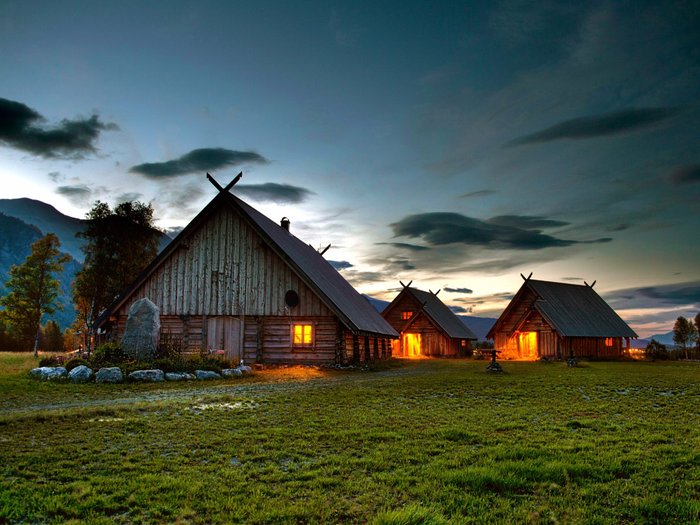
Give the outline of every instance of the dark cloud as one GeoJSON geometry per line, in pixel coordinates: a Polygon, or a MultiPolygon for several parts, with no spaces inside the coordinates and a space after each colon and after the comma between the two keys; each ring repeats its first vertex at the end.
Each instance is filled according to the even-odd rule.
{"type": "Polygon", "coordinates": [[[133,173],[138,173],[150,178],[157,178],[174,177],[194,173],[201,173],[246,163],[263,164],[269,163],[267,159],[253,151],[238,151],[221,148],[200,148],[192,151],[176,159],[164,162],[154,163],[144,163],[132,167],[128,170],[133,173]]]}
{"type": "Polygon", "coordinates": [[[442,289],[446,292],[453,293],[458,293],[469,294],[473,293],[473,290],[466,288],[457,288],[445,287],[442,289]]]}
{"type": "Polygon", "coordinates": [[[85,184],[78,184],[76,185],[70,185],[60,186],[55,189],[56,193],[65,197],[73,203],[79,205],[89,202],[95,191],[85,184]]]}
{"type": "Polygon", "coordinates": [[[562,277],[561,279],[564,281],[575,282],[579,282],[584,280],[583,278],[577,277],[562,277]]]}
{"type": "Polygon", "coordinates": [[[57,171],[53,171],[48,173],[48,177],[55,183],[61,182],[66,180],[66,176],[57,171]]]}
{"type": "Polygon", "coordinates": [[[485,196],[491,195],[497,193],[495,190],[481,190],[477,191],[474,191],[470,192],[460,195],[460,199],[461,198],[484,197],[485,196]]]}
{"type": "Polygon", "coordinates": [[[118,203],[137,201],[143,198],[143,194],[136,192],[127,192],[117,196],[114,200],[118,203]]]}
{"type": "Polygon", "coordinates": [[[613,304],[618,306],[627,308],[644,307],[683,306],[700,305],[700,281],[683,283],[669,284],[638,288],[634,288],[619,290],[606,294],[606,298],[613,304]]]}
{"type": "Polygon", "coordinates": [[[674,185],[682,185],[696,183],[700,182],[700,164],[693,165],[679,166],[670,171],[669,178],[674,185]]]}
{"type": "Polygon", "coordinates": [[[75,185],[59,186],[56,190],[56,192],[62,195],[67,196],[81,195],[82,196],[88,195],[92,193],[92,191],[87,185],[83,184],[75,185]]]}
{"type": "Polygon", "coordinates": [[[558,223],[541,218],[524,218],[520,227],[510,224],[499,224],[468,217],[458,213],[446,212],[435,212],[410,215],[397,222],[390,224],[396,237],[402,236],[412,238],[419,237],[429,244],[435,246],[460,243],[467,245],[506,249],[533,250],[555,247],[564,247],[582,243],[607,242],[611,239],[599,239],[591,241],[579,241],[560,239],[533,229],[533,223],[543,222],[558,223]]]}
{"type": "Polygon", "coordinates": [[[239,195],[247,196],[253,200],[260,202],[265,201],[283,204],[287,203],[294,204],[302,202],[315,193],[305,188],[286,184],[268,183],[263,184],[249,185],[237,185],[233,187],[233,192],[239,195]]]}
{"type": "Polygon", "coordinates": [[[614,232],[624,231],[632,227],[628,224],[620,223],[622,224],[610,225],[606,226],[605,230],[607,231],[614,232]]]}
{"type": "Polygon", "coordinates": [[[88,154],[96,152],[95,144],[102,131],[118,129],[115,124],[102,122],[96,114],[86,119],[62,120],[57,126],[51,127],[44,125],[45,118],[36,111],[22,103],[6,99],[0,97],[0,142],[13,148],[25,151],[46,158],[62,158],[79,159],[88,154]]]}
{"type": "Polygon", "coordinates": [[[426,251],[432,249],[429,247],[407,243],[395,242],[381,242],[379,243],[374,243],[377,245],[385,245],[390,246],[401,249],[406,249],[412,251],[426,251]]]}
{"type": "Polygon", "coordinates": [[[518,228],[526,230],[530,230],[561,227],[569,225],[568,222],[559,221],[536,216],[503,215],[491,218],[486,221],[489,223],[504,226],[518,228]]]}
{"type": "Polygon", "coordinates": [[[351,263],[347,261],[338,261],[328,260],[328,263],[332,266],[337,270],[342,270],[354,267],[355,266],[351,263]]]}
{"type": "Polygon", "coordinates": [[[662,108],[652,108],[630,109],[589,117],[577,118],[565,121],[535,133],[518,138],[505,145],[509,147],[548,142],[563,139],[585,139],[620,134],[634,131],[649,127],[668,119],[679,113],[679,108],[668,107],[662,108]]]}
{"type": "Polygon", "coordinates": [[[472,313],[474,308],[470,307],[466,308],[461,306],[453,305],[448,307],[453,313],[458,314],[463,314],[472,313]]]}

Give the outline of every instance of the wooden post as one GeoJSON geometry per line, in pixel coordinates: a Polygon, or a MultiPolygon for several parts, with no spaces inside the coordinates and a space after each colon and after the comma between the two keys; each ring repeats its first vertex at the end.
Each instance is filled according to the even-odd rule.
{"type": "Polygon", "coordinates": [[[358,365],[360,360],[359,343],[359,337],[355,334],[353,334],[353,364],[357,365],[357,363],[358,365]]]}
{"type": "Polygon", "coordinates": [[[369,362],[371,358],[370,353],[370,340],[369,336],[365,336],[364,339],[364,359],[365,363],[369,362]]]}
{"type": "Polygon", "coordinates": [[[373,345],[373,357],[375,361],[379,359],[379,355],[378,338],[374,336],[373,345]]]}

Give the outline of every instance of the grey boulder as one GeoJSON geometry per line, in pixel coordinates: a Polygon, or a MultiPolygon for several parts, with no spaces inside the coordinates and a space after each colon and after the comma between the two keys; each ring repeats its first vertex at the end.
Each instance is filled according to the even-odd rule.
{"type": "Polygon", "coordinates": [[[30,377],[44,381],[53,381],[66,379],[68,376],[67,370],[63,367],[38,367],[40,368],[35,368],[30,371],[30,377]]]}
{"type": "Polygon", "coordinates": [[[96,383],[119,383],[123,381],[123,373],[119,367],[108,367],[99,369],[95,376],[96,383]]]}
{"type": "Polygon", "coordinates": [[[240,377],[244,374],[243,373],[239,368],[233,368],[229,369],[223,369],[221,375],[224,377],[240,377]]]}
{"type": "Polygon", "coordinates": [[[195,375],[198,380],[202,380],[221,379],[221,375],[215,372],[206,370],[196,370],[195,375]]]}
{"type": "Polygon", "coordinates": [[[71,370],[68,375],[71,381],[75,383],[82,383],[89,382],[93,378],[94,374],[92,369],[85,365],[79,365],[71,370]]]}
{"type": "Polygon", "coordinates": [[[132,358],[140,360],[147,360],[154,357],[160,336],[160,326],[159,307],[147,298],[143,298],[134,302],[129,309],[125,330],[121,343],[121,347],[125,355],[132,358]]]}
{"type": "Polygon", "coordinates": [[[163,371],[158,369],[149,369],[145,370],[139,370],[131,372],[128,376],[129,379],[133,381],[148,382],[161,382],[165,380],[165,375],[163,371]]]}
{"type": "Polygon", "coordinates": [[[190,373],[184,372],[169,372],[165,374],[165,379],[169,381],[185,381],[192,380],[196,379],[195,375],[190,373]]]}

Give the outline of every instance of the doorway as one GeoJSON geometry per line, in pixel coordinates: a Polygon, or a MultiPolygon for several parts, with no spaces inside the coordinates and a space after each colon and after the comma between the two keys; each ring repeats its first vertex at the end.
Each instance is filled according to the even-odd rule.
{"type": "Polygon", "coordinates": [[[207,319],[207,325],[206,348],[209,354],[218,356],[230,362],[235,363],[239,363],[241,358],[242,336],[243,332],[241,319],[235,317],[225,316],[216,316],[207,319]]]}

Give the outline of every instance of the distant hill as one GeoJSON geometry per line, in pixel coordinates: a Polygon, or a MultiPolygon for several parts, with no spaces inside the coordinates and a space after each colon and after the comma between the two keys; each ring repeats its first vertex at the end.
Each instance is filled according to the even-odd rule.
{"type": "Polygon", "coordinates": [[[656,334],[651,336],[646,339],[650,340],[653,339],[660,343],[667,345],[673,346],[676,344],[673,340],[673,330],[663,334],[656,334]]]}
{"type": "MultiPolygon", "coordinates": [[[[82,263],[84,259],[82,248],[84,241],[76,237],[77,233],[85,230],[86,220],[72,217],[65,215],[52,206],[41,201],[27,198],[17,199],[0,199],[0,213],[20,219],[27,224],[36,226],[43,234],[54,233],[58,236],[63,251],[69,254],[77,261],[82,263]]],[[[169,244],[172,238],[164,233],[161,238],[159,251],[169,244]]]]}
{"type": "MultiPolygon", "coordinates": [[[[21,264],[31,252],[31,245],[44,235],[36,226],[32,226],[17,218],[0,213],[0,277],[0,296],[4,296],[7,292],[4,285],[9,276],[11,266],[21,264]]],[[[64,266],[64,272],[58,277],[60,284],[61,292],[58,302],[62,307],[63,311],[58,311],[52,317],[62,329],[70,325],[75,318],[76,313],[73,307],[71,296],[71,284],[81,266],[76,260],[72,258],[64,266]]]]}
{"type": "Polygon", "coordinates": [[[0,199],[0,213],[20,219],[26,224],[35,226],[42,233],[56,233],[61,243],[61,250],[70,254],[73,258],[82,263],[84,258],[81,249],[83,241],[76,238],[76,234],[84,229],[84,221],[76,218],[65,215],[52,206],[43,202],[27,198],[18,199],[0,199]]]}
{"type": "MultiPolygon", "coordinates": [[[[476,335],[479,340],[486,340],[486,335],[497,319],[493,318],[486,318],[462,315],[456,316],[461,319],[464,324],[476,335]]],[[[381,313],[390,303],[390,302],[378,299],[365,294],[363,295],[377,311],[381,313]]]]}
{"type": "MultiPolygon", "coordinates": [[[[63,306],[63,310],[56,313],[53,317],[62,329],[72,324],[76,315],[72,302],[71,286],[76,274],[80,270],[84,257],[81,249],[84,241],[76,237],[77,233],[84,230],[87,221],[65,215],[49,204],[28,198],[0,199],[0,296],[7,294],[4,285],[12,265],[22,264],[31,251],[31,245],[45,234],[52,233],[57,235],[61,243],[61,251],[70,255],[72,259],[65,265],[63,274],[59,278],[61,285],[61,294],[58,302],[63,306]]],[[[164,233],[161,238],[160,251],[173,239],[164,233]]]]}

